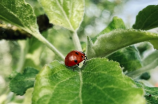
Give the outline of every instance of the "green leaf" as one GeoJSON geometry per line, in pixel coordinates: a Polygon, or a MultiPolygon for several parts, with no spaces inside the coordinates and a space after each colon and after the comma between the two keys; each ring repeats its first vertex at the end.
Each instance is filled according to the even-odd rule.
{"type": "Polygon", "coordinates": [[[123,74],[121,69],[118,63],[111,61],[106,60],[108,59],[103,58],[100,58],[96,59],[92,59],[87,61],[86,64],[81,70],[73,71],[69,69],[64,65],[60,63],[57,61],[55,61],[44,67],[44,69],[36,76],[36,80],[33,95],[32,104],[52,104],[50,103],[57,104],[110,104],[145,104],[145,100],[143,96],[143,91],[141,88],[137,88],[134,82],[128,77],[123,74]]]}
{"type": "Polygon", "coordinates": [[[93,43],[91,39],[87,36],[87,41],[86,52],[86,56],[88,54],[89,57],[91,57],[95,55],[95,52],[92,47],[93,45],[93,43]],[[87,54],[87,52],[88,52],[88,53],[87,54]]]}
{"type": "Polygon", "coordinates": [[[138,44],[137,43],[136,47],[138,50],[141,56],[144,57],[144,53],[152,49],[153,49],[153,45],[149,42],[143,42],[138,44]]]}
{"type": "Polygon", "coordinates": [[[107,27],[103,30],[101,31],[103,32],[101,32],[92,39],[94,43],[95,40],[96,42],[97,37],[106,33],[108,33],[112,31],[112,30],[119,29],[126,29],[125,25],[122,19],[115,16],[114,18],[113,16],[113,19],[107,27]]]}
{"type": "Polygon", "coordinates": [[[1,8],[0,15],[0,19],[1,19],[5,21],[13,24],[19,27],[20,28],[21,28],[27,32],[31,34],[44,44],[52,50],[56,54],[62,58],[64,61],[64,57],[63,54],[59,51],[46,39],[39,33],[38,27],[36,21],[37,23],[36,17],[32,8],[32,7],[23,0],[0,0],[0,10],[1,8]]]}
{"type": "Polygon", "coordinates": [[[158,102],[158,87],[150,87],[146,86],[142,83],[138,82],[136,82],[137,86],[144,89],[145,93],[145,97],[147,101],[147,104],[157,104],[158,102]]]}
{"type": "Polygon", "coordinates": [[[151,53],[146,57],[142,60],[143,66],[143,67],[138,70],[134,71],[130,73],[128,73],[128,76],[133,77],[138,76],[143,73],[152,70],[150,69],[155,69],[158,65],[158,50],[155,51],[151,53]]]}
{"type": "Polygon", "coordinates": [[[28,68],[25,68],[23,74],[17,73],[19,74],[17,74],[13,77],[12,78],[9,84],[10,90],[18,95],[23,95],[27,89],[34,86],[35,77],[38,72],[39,71],[35,69],[30,67],[26,67],[28,68]]]}
{"type": "Polygon", "coordinates": [[[23,0],[0,0],[0,19],[6,21],[6,22],[11,23],[19,27],[32,34],[34,32],[38,32],[38,27],[36,23],[36,19],[35,15],[31,6],[23,0]]]}
{"type": "Polygon", "coordinates": [[[95,56],[95,52],[93,48],[93,42],[95,42],[97,40],[98,36],[103,35],[112,31],[112,30],[119,29],[125,29],[126,28],[124,23],[122,19],[115,16],[114,18],[113,16],[113,19],[107,27],[101,32],[97,35],[91,39],[88,37],[87,40],[86,54],[88,57],[92,57],[95,56]]]}
{"type": "Polygon", "coordinates": [[[11,80],[12,79],[19,74],[18,72],[14,71],[9,75],[9,79],[11,80]]]}
{"type": "Polygon", "coordinates": [[[158,58],[154,58],[156,59],[152,61],[153,62],[147,65],[144,65],[143,67],[138,70],[132,71],[134,72],[127,73],[127,75],[133,78],[138,78],[138,76],[139,76],[145,72],[150,71],[152,69],[156,68],[158,64],[158,58]]]}
{"type": "Polygon", "coordinates": [[[147,104],[157,104],[158,102],[158,88],[156,87],[145,87],[145,91],[146,91],[145,97],[147,101],[147,104]]]}
{"type": "Polygon", "coordinates": [[[154,48],[158,50],[158,40],[150,40],[152,41],[148,41],[151,43],[153,43],[151,44],[155,47],[154,48]]]}
{"type": "MultiPolygon", "coordinates": [[[[156,60],[158,60],[158,50],[156,50],[154,51],[148,55],[148,56],[143,59],[143,63],[145,66],[150,64],[154,62],[156,60]]],[[[158,67],[158,62],[157,65],[158,67]]],[[[156,67],[156,66],[155,65],[155,67],[156,67]]]]}
{"type": "Polygon", "coordinates": [[[80,24],[82,21],[84,13],[84,0],[46,0],[48,1],[43,0],[39,0],[43,7],[50,20],[50,22],[56,25],[59,25],[64,27],[73,31],[77,30],[80,25],[80,24]]]}
{"type": "Polygon", "coordinates": [[[139,13],[136,18],[136,21],[134,25],[133,26],[134,29],[137,29],[148,30],[153,28],[158,27],[158,5],[150,5],[148,6],[141,11],[139,13]]]}
{"type": "MultiPolygon", "coordinates": [[[[111,54],[119,49],[120,49],[127,46],[137,43],[150,40],[158,40],[158,34],[154,33],[147,32],[145,31],[130,29],[123,30],[119,29],[120,30],[115,30],[109,33],[99,36],[96,41],[93,45],[92,47],[95,52],[95,55],[91,56],[90,58],[88,54],[87,55],[88,59],[93,57],[97,57],[101,56],[104,57],[110,54],[111,54]]],[[[89,53],[89,50],[87,50],[88,52],[86,53],[89,53]]]]}
{"type": "Polygon", "coordinates": [[[100,33],[99,34],[99,35],[103,34],[108,33],[113,30],[118,29],[126,29],[125,25],[122,19],[116,16],[114,17],[113,18],[113,19],[107,27],[100,33]]]}
{"type": "Polygon", "coordinates": [[[149,72],[147,72],[143,73],[140,77],[140,79],[147,80],[151,78],[149,77],[151,77],[149,72]]]}
{"type": "Polygon", "coordinates": [[[122,71],[128,71],[128,72],[136,70],[142,67],[143,66],[142,63],[141,56],[140,58],[139,51],[134,47],[136,46],[129,46],[129,47],[121,49],[109,56],[108,55],[108,59],[116,61],[120,63],[121,67],[124,67],[124,70],[122,71]]]}

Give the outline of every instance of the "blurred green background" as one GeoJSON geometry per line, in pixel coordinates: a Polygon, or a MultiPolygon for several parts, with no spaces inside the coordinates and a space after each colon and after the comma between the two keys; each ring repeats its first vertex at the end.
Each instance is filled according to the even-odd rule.
{"type": "MultiPolygon", "coordinates": [[[[27,66],[31,66],[37,68],[39,71],[45,64],[49,63],[54,60],[60,60],[60,58],[56,56],[53,52],[37,40],[34,38],[30,38],[32,39],[13,41],[0,40],[0,104],[30,104],[31,100],[31,95],[32,89],[29,89],[25,95],[23,96],[16,96],[15,94],[11,93],[8,86],[10,74],[14,71],[22,72],[25,67],[27,66]]],[[[84,52],[85,48],[86,36],[94,37],[96,35],[100,32],[107,26],[114,16],[118,16],[118,17],[122,18],[128,28],[131,28],[135,21],[136,16],[140,10],[144,8],[149,5],[155,5],[158,3],[157,0],[102,0],[85,0],[86,2],[85,13],[83,21],[78,31],[78,35],[80,39],[84,52]]],[[[47,38],[59,51],[65,55],[70,51],[74,49],[74,46],[71,37],[72,32],[64,28],[57,26],[53,26],[53,28],[43,32],[43,36],[47,38]]],[[[148,43],[143,43],[135,45],[139,48],[142,58],[145,58],[148,54],[154,50],[152,46],[148,43]]],[[[34,9],[37,16],[44,14],[44,12],[37,0],[25,0],[30,4],[31,4],[34,9]]],[[[158,82],[158,67],[150,72],[151,76],[149,80],[150,83],[154,85],[158,82]]],[[[152,32],[158,32],[158,29],[153,29],[152,32]]]]}

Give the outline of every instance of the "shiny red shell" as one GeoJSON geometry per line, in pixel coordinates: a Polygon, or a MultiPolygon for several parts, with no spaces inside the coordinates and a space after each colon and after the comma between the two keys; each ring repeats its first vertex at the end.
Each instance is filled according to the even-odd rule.
{"type": "Polygon", "coordinates": [[[84,53],[80,51],[74,50],[70,52],[69,52],[65,58],[65,65],[69,67],[73,66],[78,64],[84,60],[86,60],[86,57],[84,53]]]}

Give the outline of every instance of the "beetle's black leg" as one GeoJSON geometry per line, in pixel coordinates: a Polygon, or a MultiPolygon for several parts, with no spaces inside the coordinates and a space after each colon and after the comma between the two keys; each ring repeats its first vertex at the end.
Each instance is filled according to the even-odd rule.
{"type": "MultiPolygon", "coordinates": [[[[73,67],[73,72],[74,70],[74,69],[78,67],[79,66],[74,66],[76,67],[73,67]]],[[[78,63],[77,65],[79,65],[78,63]]]]}
{"type": "Polygon", "coordinates": [[[71,68],[68,66],[66,66],[66,68],[71,68]]]}
{"type": "Polygon", "coordinates": [[[88,59],[86,55],[85,58],[86,61],[88,59]]]}
{"type": "Polygon", "coordinates": [[[86,60],[84,60],[83,64],[86,65],[86,62],[85,64],[86,60]]]}
{"type": "Polygon", "coordinates": [[[87,60],[87,57],[86,55],[83,63],[84,65],[86,60],[87,60]]]}
{"type": "Polygon", "coordinates": [[[85,63],[85,59],[83,63],[84,65],[85,63]]]}

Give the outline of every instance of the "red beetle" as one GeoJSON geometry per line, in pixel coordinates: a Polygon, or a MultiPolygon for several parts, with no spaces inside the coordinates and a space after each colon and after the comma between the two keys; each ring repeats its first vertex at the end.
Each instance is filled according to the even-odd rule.
{"type": "Polygon", "coordinates": [[[65,65],[69,67],[77,65],[79,66],[79,63],[83,61],[84,59],[84,64],[87,58],[85,55],[86,54],[80,51],[74,50],[70,52],[69,52],[65,58],[65,65]]]}

